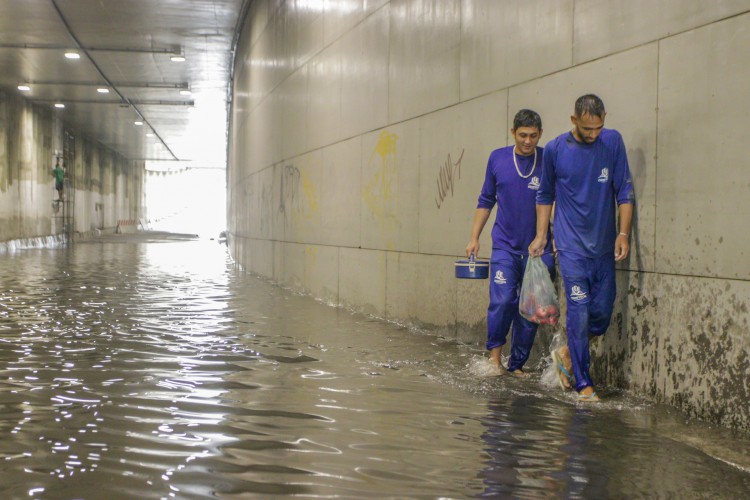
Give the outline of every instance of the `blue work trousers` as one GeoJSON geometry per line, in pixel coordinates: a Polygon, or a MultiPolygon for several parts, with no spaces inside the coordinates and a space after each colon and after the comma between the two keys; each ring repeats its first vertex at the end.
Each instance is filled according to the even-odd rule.
{"type": "MultiPolygon", "coordinates": [[[[520,315],[518,306],[520,291],[527,261],[529,255],[521,255],[498,249],[493,249],[490,265],[489,304],[487,318],[488,333],[486,346],[488,350],[504,345],[511,326],[513,327],[510,357],[508,364],[508,371],[520,370],[528,359],[535,337],[538,325],[527,320],[520,315]]],[[[550,254],[546,254],[542,257],[554,281],[554,257],[550,254]]]]}
{"type": "Polygon", "coordinates": [[[558,255],[559,264],[565,290],[567,303],[566,322],[568,342],[576,384],[575,389],[579,391],[588,386],[594,386],[589,374],[590,362],[589,342],[590,336],[599,336],[605,333],[610,324],[616,293],[614,253],[595,258],[589,258],[560,251],[558,255]]]}

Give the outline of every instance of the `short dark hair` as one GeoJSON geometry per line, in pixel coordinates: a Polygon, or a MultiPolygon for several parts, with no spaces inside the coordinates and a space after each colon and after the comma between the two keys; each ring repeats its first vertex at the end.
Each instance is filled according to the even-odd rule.
{"type": "Polygon", "coordinates": [[[516,130],[521,127],[534,127],[541,131],[542,129],[542,120],[539,114],[532,110],[528,109],[522,109],[517,112],[514,118],[513,125],[513,129],[516,130]]]}
{"type": "Polygon", "coordinates": [[[605,112],[604,102],[597,96],[593,94],[587,94],[578,98],[575,103],[575,117],[581,117],[586,114],[602,118],[605,112]]]}

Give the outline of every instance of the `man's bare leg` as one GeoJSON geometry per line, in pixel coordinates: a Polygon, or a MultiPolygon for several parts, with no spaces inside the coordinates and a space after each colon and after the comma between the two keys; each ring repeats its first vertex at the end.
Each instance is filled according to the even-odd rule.
{"type": "Polygon", "coordinates": [[[498,368],[502,368],[501,359],[501,353],[502,347],[496,347],[490,350],[490,356],[489,360],[491,364],[498,368]]]}

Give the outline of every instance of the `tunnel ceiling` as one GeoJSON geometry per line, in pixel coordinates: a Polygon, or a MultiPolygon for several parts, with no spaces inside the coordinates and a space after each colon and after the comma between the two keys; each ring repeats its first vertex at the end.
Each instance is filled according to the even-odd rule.
{"type": "Polygon", "coordinates": [[[103,144],[130,159],[184,161],[210,166],[224,166],[226,155],[226,124],[233,38],[244,0],[0,0],[0,86],[9,93],[16,93],[39,106],[48,106],[73,130],[103,144]],[[79,59],[67,59],[66,52],[78,53],[79,59]],[[173,61],[174,56],[184,56],[184,61],[173,61]]]}

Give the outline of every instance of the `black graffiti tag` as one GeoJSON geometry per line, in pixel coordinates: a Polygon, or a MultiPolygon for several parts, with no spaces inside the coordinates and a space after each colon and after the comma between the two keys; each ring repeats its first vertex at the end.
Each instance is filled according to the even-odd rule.
{"type": "Polygon", "coordinates": [[[437,195],[435,199],[437,208],[440,209],[442,204],[448,195],[449,193],[452,197],[456,180],[460,179],[461,165],[465,149],[462,149],[461,153],[458,159],[454,163],[449,152],[445,162],[441,165],[436,182],[437,182],[437,195]]]}

